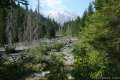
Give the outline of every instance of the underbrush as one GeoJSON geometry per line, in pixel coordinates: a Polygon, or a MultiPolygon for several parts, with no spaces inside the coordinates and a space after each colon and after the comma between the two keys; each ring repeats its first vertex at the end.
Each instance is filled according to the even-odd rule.
{"type": "Polygon", "coordinates": [[[9,63],[5,64],[7,63],[5,62],[1,64],[0,67],[0,80],[15,80],[24,79],[24,77],[25,77],[31,73],[33,71],[29,68],[26,68],[24,65],[24,63],[9,63]]]}
{"type": "Polygon", "coordinates": [[[62,43],[56,43],[50,46],[51,49],[56,49],[54,50],[60,51],[63,46],[64,48],[64,44],[62,43]]]}
{"type": "MultiPolygon", "coordinates": [[[[63,77],[65,75],[61,74],[64,73],[63,57],[62,56],[54,55],[56,54],[52,55],[48,54],[49,50],[56,49],[54,50],[60,51],[60,50],[64,45],[61,43],[57,43],[53,44],[49,46],[43,46],[30,49],[25,51],[24,54],[25,55],[21,55],[20,60],[19,60],[15,62],[10,62],[7,58],[3,60],[0,61],[2,61],[0,65],[0,80],[20,80],[18,79],[22,80],[26,79],[27,75],[29,80],[29,77],[32,73],[37,72],[46,71],[50,71],[51,73],[52,74],[48,75],[48,78],[53,79],[54,75],[56,75],[55,79],[61,78],[59,76],[59,70],[61,73],[60,75],[63,77]]],[[[46,78],[44,79],[32,79],[31,77],[31,80],[47,80],[46,78]]],[[[11,52],[11,48],[9,51],[7,48],[7,52],[11,52]]]]}

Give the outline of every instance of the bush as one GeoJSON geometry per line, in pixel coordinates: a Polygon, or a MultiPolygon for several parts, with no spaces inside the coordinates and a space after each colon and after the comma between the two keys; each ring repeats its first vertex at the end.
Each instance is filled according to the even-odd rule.
{"type": "Polygon", "coordinates": [[[31,69],[26,69],[28,68],[24,67],[23,63],[10,63],[8,64],[4,64],[0,66],[0,80],[16,80],[21,79],[22,80],[25,76],[29,75],[32,71],[31,69]]]}
{"type": "Polygon", "coordinates": [[[56,49],[54,50],[60,51],[63,46],[64,48],[64,44],[62,43],[56,43],[50,46],[51,49],[56,49]]]}
{"type": "Polygon", "coordinates": [[[96,79],[100,78],[104,76],[108,69],[106,68],[108,68],[108,64],[109,64],[108,60],[105,55],[104,52],[100,51],[97,50],[91,47],[92,48],[87,49],[83,48],[80,48],[83,50],[78,50],[80,51],[84,51],[82,52],[76,53],[77,51],[74,50],[75,54],[77,54],[75,57],[75,66],[73,71],[73,75],[75,78],[75,80],[84,79],[96,79]]]}
{"type": "Polygon", "coordinates": [[[13,53],[15,53],[16,52],[14,47],[5,47],[5,50],[6,54],[13,53]]]}
{"type": "Polygon", "coordinates": [[[35,63],[41,63],[42,59],[43,61],[44,59],[47,54],[47,49],[44,47],[36,47],[36,48],[28,50],[27,52],[28,58],[30,61],[30,62],[35,63]]]}
{"type": "Polygon", "coordinates": [[[63,60],[63,56],[51,55],[51,60],[48,62],[50,63],[49,66],[50,74],[48,76],[48,80],[69,80],[67,78],[66,69],[65,71],[63,60]]]}

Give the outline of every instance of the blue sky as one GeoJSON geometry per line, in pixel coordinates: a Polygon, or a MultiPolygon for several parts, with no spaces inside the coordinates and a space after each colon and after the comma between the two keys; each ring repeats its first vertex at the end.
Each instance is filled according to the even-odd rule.
{"type": "MultiPolygon", "coordinates": [[[[69,11],[73,13],[78,15],[82,15],[83,13],[87,8],[90,2],[94,0],[40,0],[41,6],[41,12],[45,13],[49,13],[47,12],[54,10],[61,11],[65,11],[63,10],[69,11]]],[[[28,0],[31,8],[35,10],[37,7],[37,0],[28,0]]]]}

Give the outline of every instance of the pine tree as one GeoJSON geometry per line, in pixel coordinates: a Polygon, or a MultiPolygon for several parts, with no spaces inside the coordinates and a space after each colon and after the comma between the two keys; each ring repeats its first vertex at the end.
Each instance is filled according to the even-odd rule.
{"type": "Polygon", "coordinates": [[[90,15],[94,13],[94,11],[93,4],[91,2],[88,7],[88,14],[90,15]]]}

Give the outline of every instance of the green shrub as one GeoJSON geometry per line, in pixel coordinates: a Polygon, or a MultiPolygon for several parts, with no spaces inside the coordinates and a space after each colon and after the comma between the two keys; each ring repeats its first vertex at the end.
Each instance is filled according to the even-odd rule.
{"type": "Polygon", "coordinates": [[[54,50],[60,51],[61,49],[64,45],[63,43],[56,43],[50,46],[51,49],[56,49],[54,50]]]}
{"type": "Polygon", "coordinates": [[[32,70],[31,69],[27,69],[26,66],[25,68],[23,63],[10,63],[8,64],[4,64],[0,66],[0,80],[16,80],[21,79],[21,80],[32,72],[32,70]]]}
{"type": "Polygon", "coordinates": [[[36,47],[36,48],[28,50],[27,52],[28,58],[28,62],[30,59],[30,62],[35,63],[41,63],[42,59],[43,61],[44,59],[47,54],[47,49],[44,47],[36,47]]]}
{"type": "Polygon", "coordinates": [[[6,47],[5,50],[6,54],[13,53],[15,53],[16,52],[14,47],[6,47]]]}
{"type": "Polygon", "coordinates": [[[49,66],[50,74],[48,76],[48,80],[69,80],[67,78],[66,69],[65,71],[63,60],[63,56],[51,55],[51,60],[48,62],[50,63],[49,66]]]}
{"type": "Polygon", "coordinates": [[[76,55],[75,58],[75,64],[74,64],[75,66],[73,71],[73,75],[75,78],[75,80],[84,79],[96,79],[100,78],[104,76],[108,69],[106,68],[108,68],[108,64],[109,64],[108,60],[104,53],[105,52],[99,51],[97,50],[91,47],[91,48],[88,49],[82,48],[82,50],[78,50],[80,51],[84,51],[82,52],[76,53],[77,52],[79,51],[74,51],[75,53],[79,55],[76,55]]]}

